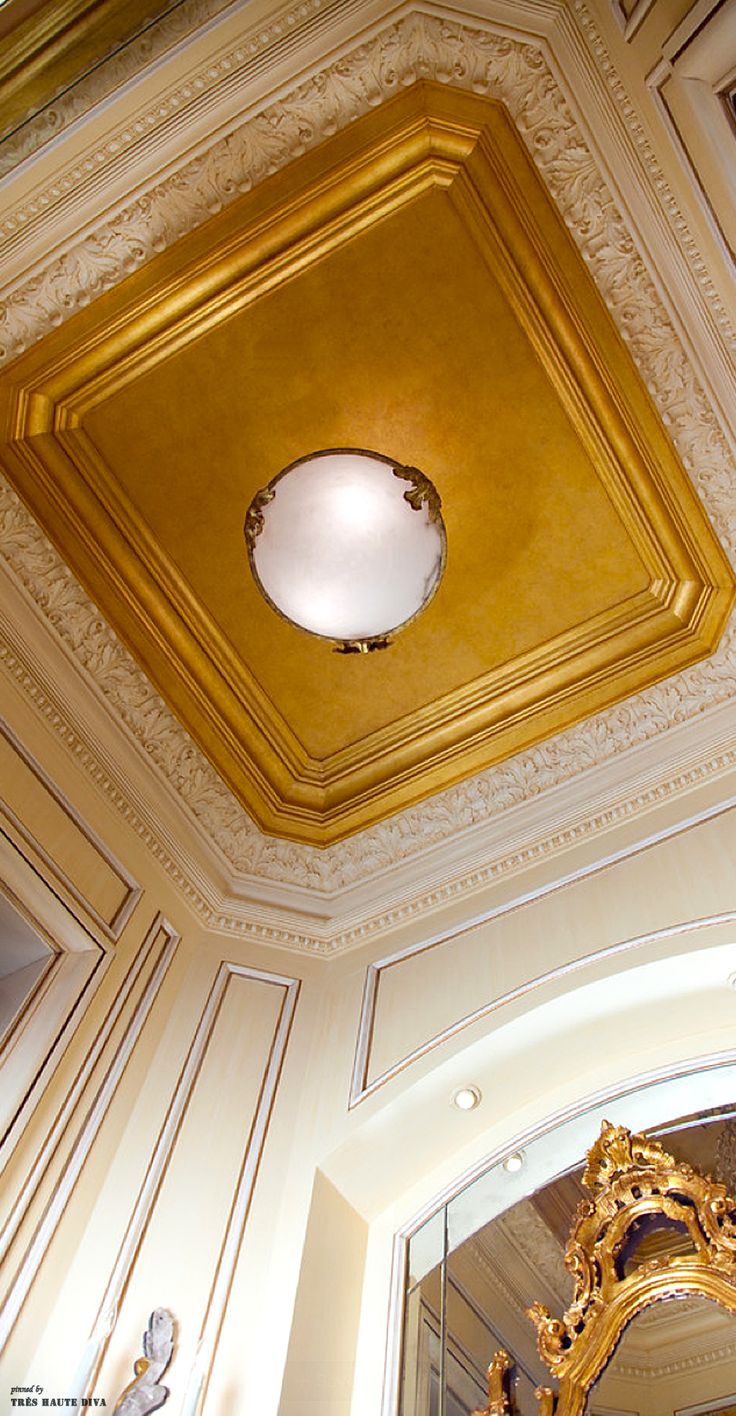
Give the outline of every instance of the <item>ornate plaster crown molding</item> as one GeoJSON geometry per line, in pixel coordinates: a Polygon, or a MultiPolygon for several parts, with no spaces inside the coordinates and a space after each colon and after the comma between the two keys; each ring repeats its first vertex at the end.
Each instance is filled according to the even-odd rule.
{"type": "MultiPolygon", "coordinates": [[[[530,32],[527,39],[510,38],[505,0],[482,0],[481,9],[499,12],[499,23],[485,16],[468,23],[426,12],[418,0],[408,14],[274,102],[266,101],[242,123],[231,117],[229,132],[155,182],[133,203],[114,202],[115,216],[89,233],[62,258],[41,261],[36,277],[13,290],[2,357],[10,358],[95,295],[203,221],[260,180],[417,78],[428,77],[498,97],[508,104],[541,169],[558,156],[561,130],[576,140],[568,156],[581,158],[589,144],[548,59],[549,44],[530,32]],[[523,69],[536,68],[538,82],[546,73],[558,112],[549,153],[537,101],[522,87],[523,69]],[[86,275],[91,277],[82,296],[77,287],[86,275]]],[[[309,33],[317,19],[328,24],[348,14],[371,21],[372,0],[302,0],[277,10],[271,20],[250,30],[161,91],[154,105],[149,99],[99,138],[53,168],[53,180],[7,210],[0,228],[17,244],[37,221],[42,242],[54,251],[53,225],[73,189],[114,170],[126,146],[137,145],[137,161],[154,133],[169,124],[175,137],[183,118],[189,123],[198,104],[210,103],[210,128],[228,127],[217,107],[225,90],[241,89],[241,109],[252,107],[248,86],[309,33]]],[[[584,1],[574,0],[575,32],[591,50],[662,204],[719,327],[733,348],[734,334],[709,274],[584,1]]],[[[165,45],[223,9],[222,0],[192,0],[154,29],[151,38],[109,63],[126,65],[115,82],[139,72],[165,45]]],[[[558,22],[558,39],[573,23],[563,0],[520,0],[513,7],[514,35],[522,24],[549,31],[551,16],[558,22]]],[[[74,93],[61,100],[48,119],[56,135],[77,113],[74,93]]],[[[23,161],[23,149],[6,142],[0,149],[0,162],[23,161]]],[[[104,65],[84,101],[98,102],[105,93],[104,65]]],[[[111,205],[102,195],[100,210],[111,205]]]]}
{"type": "Polygon", "coordinates": [[[181,4],[149,24],[75,83],[67,87],[35,113],[30,115],[0,142],[0,177],[4,176],[66,130],[122,85],[217,15],[230,6],[233,0],[186,0],[181,4]]]}
{"type": "Polygon", "coordinates": [[[713,1346],[703,1347],[689,1355],[666,1361],[646,1361],[641,1359],[635,1362],[624,1362],[613,1358],[610,1369],[611,1373],[625,1379],[640,1381],[659,1381],[676,1375],[710,1368],[714,1366],[731,1363],[736,1355],[736,1343],[728,1342],[713,1346]]]}
{"type": "MultiPolygon", "coordinates": [[[[79,307],[259,180],[408,83],[427,77],[502,99],[515,122],[621,330],[730,556],[736,556],[736,486],[728,444],[717,414],[692,367],[645,260],[550,63],[546,44],[416,11],[390,25],[262,111],[103,224],[74,250],[50,263],[9,297],[1,327],[6,359],[79,307]]],[[[734,698],[736,647],[733,625],[709,660],[539,746],[326,851],[264,837],[248,819],[153,690],[8,487],[0,491],[0,514],[7,565],[86,675],[238,879],[270,882],[327,896],[352,887],[474,829],[511,808],[542,797],[593,765],[609,761],[734,698]]]]}

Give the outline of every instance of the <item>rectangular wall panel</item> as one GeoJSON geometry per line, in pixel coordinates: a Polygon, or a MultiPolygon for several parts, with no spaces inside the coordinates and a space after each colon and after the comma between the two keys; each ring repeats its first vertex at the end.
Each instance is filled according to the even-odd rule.
{"type": "Polygon", "coordinates": [[[71,805],[6,723],[0,721],[0,781],[3,787],[0,802],[0,820],[12,839],[34,857],[40,874],[67,899],[81,906],[105,937],[114,941],[119,937],[140,894],[140,888],[104,843],[71,805]]]}
{"type": "Polygon", "coordinates": [[[203,1398],[246,1221],[292,1021],[299,984],[294,980],[232,964],[222,964],[206,1003],[141,1190],[132,1207],[129,1224],[100,1306],[96,1328],[102,1339],[90,1338],[90,1363],[79,1384],[78,1395],[118,1390],[126,1374],[122,1363],[135,1348],[142,1319],[156,1306],[170,1307],[177,1321],[177,1384],[188,1385],[187,1400],[194,1407],[203,1398]],[[108,1339],[106,1314],[116,1315],[114,1331],[108,1339]]]}

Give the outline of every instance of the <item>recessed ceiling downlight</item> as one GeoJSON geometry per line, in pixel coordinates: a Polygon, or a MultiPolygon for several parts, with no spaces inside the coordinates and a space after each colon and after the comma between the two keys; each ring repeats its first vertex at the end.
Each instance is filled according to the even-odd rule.
{"type": "Polygon", "coordinates": [[[254,497],[246,515],[245,536],[252,573],[264,597],[279,614],[307,632],[334,641],[341,652],[363,652],[386,647],[390,635],[413,620],[432,598],[441,579],[446,557],[446,539],[439,494],[424,473],[377,453],[354,449],[327,449],[300,459],[286,468],[254,497]]]}
{"type": "Polygon", "coordinates": [[[459,1088],[453,1093],[452,1100],[454,1106],[463,1111],[469,1111],[476,1108],[480,1102],[482,1095],[479,1088],[473,1085],[468,1085],[459,1088]]]}
{"type": "Polygon", "coordinates": [[[524,1156],[522,1152],[515,1152],[506,1157],[503,1163],[503,1168],[509,1173],[517,1173],[523,1168],[524,1162],[524,1156]]]}

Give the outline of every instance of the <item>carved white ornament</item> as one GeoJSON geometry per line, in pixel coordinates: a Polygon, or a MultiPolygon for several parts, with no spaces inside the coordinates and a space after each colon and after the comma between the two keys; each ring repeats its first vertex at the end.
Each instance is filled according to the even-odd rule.
{"type": "Polygon", "coordinates": [[[172,1359],[174,1340],[174,1321],[169,1310],[159,1308],[153,1311],[142,1340],[143,1357],[137,1360],[134,1367],[136,1377],[126,1388],[115,1407],[113,1416],[149,1416],[164,1405],[169,1395],[169,1390],[160,1380],[172,1359]]]}
{"type": "MultiPolygon", "coordinates": [[[[54,261],[9,297],[0,325],[4,358],[9,358],[270,173],[407,85],[426,76],[504,101],[625,339],[729,555],[736,554],[735,472],[719,421],[691,366],[632,234],[610,191],[543,50],[537,44],[421,14],[411,14],[304,83],[120,212],[69,253],[54,261]]],[[[733,622],[713,658],[554,738],[325,851],[264,836],[252,823],[164,704],[7,485],[0,488],[0,525],[7,564],[73,656],[209,838],[238,874],[330,893],[366,879],[520,803],[524,802],[734,696],[736,658],[733,622]]]]}
{"type": "MultiPolygon", "coordinates": [[[[113,54],[27,119],[0,142],[0,178],[11,172],[117,89],[228,6],[232,0],[185,0],[122,46],[113,54]]],[[[90,157],[94,164],[114,155],[128,142],[134,141],[137,134],[124,128],[111,141],[116,145],[90,157]]],[[[277,41],[283,36],[284,26],[269,26],[264,42],[262,25],[259,37],[250,39],[250,55],[264,50],[268,41],[277,41]]],[[[72,168],[56,184],[61,191],[51,188],[47,195],[52,201],[84,178],[84,171],[72,168]]],[[[149,121],[137,117],[136,124],[143,122],[149,130],[168,115],[159,102],[149,121]]],[[[208,80],[213,84],[221,75],[216,72],[201,78],[196,91],[201,92],[208,80]]],[[[21,222],[37,214],[32,205],[29,210],[18,209],[21,222]]],[[[14,218],[5,217],[0,225],[0,231],[18,229],[10,224],[14,218]]],[[[173,98],[174,108],[186,101],[187,94],[181,93],[173,98]]]]}

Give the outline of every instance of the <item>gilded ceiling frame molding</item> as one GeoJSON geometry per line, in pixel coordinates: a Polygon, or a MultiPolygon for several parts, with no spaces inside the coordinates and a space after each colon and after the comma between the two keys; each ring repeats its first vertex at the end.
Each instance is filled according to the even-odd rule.
{"type": "Polygon", "coordinates": [[[716,650],[734,601],[734,575],[617,333],[592,295],[590,280],[507,113],[499,104],[447,85],[416,83],[311,157],[308,187],[298,182],[299,163],[288,168],[276,190],[284,212],[299,190],[298,215],[269,217],[269,259],[249,237],[264,218],[251,197],[237,204],[237,237],[230,218],[207,226],[207,294],[198,258],[171,277],[157,263],[87,311],[82,352],[74,320],[31,349],[1,376],[4,458],[10,478],[145,670],[263,832],[322,847],[340,841],[501,760],[716,650]],[[315,258],[335,254],[354,231],[413,200],[429,186],[444,188],[462,228],[470,227],[580,441],[639,561],[636,584],[554,638],[493,665],[397,722],[384,723],[320,755],[301,743],[248,655],[239,654],[126,496],[87,429],[87,417],[170,351],[237,314],[248,326],[247,306],[272,282],[277,250],[279,281],[315,258]],[[355,203],[354,176],[359,154],[363,174],[360,203],[355,203]]]}
{"type": "MultiPolygon", "coordinates": [[[[704,706],[732,699],[736,653],[733,629],[727,631],[717,656],[562,735],[324,852],[261,836],[189,741],[17,502],[4,490],[0,515],[11,532],[10,559],[15,572],[102,693],[125,699],[125,725],[170,782],[200,826],[236,871],[312,889],[339,889],[370,876],[397,859],[408,860],[431,845],[564,782],[586,765],[612,759],[621,752],[699,714],[704,706]]],[[[261,173],[291,159],[295,131],[302,147],[318,142],[327,123],[334,129],[380,97],[381,58],[387,46],[393,72],[401,57],[399,41],[409,35],[402,65],[452,81],[460,72],[462,83],[503,98],[529,147],[647,381],[726,546],[734,554],[736,521],[728,447],[703,390],[699,387],[637,249],[539,47],[415,13],[357,51],[352,70],[345,59],[261,117],[261,173]],[[280,127],[288,133],[279,155],[274,149],[273,132],[280,127]],[[348,85],[367,70],[358,98],[348,85]],[[309,113],[313,124],[304,137],[309,113]]],[[[11,304],[9,318],[19,320],[26,340],[39,337],[48,324],[73,312],[80,276],[86,269],[92,294],[121,277],[126,267],[181,234],[180,221],[167,228],[151,197],[117,217],[118,228],[138,217],[139,236],[130,248],[122,231],[104,228],[79,251],[41,273],[11,304]],[[28,312],[36,301],[37,320],[28,312]]],[[[195,225],[208,214],[194,203],[188,224],[195,225]]],[[[246,152],[231,145],[229,156],[242,161],[246,152]]]]}
{"type": "MultiPolygon", "coordinates": [[[[202,872],[196,885],[191,860],[170,841],[165,845],[158,811],[133,804],[130,775],[120,768],[118,751],[106,752],[92,736],[87,723],[72,722],[67,701],[64,707],[39,665],[7,620],[2,628],[0,659],[4,668],[80,766],[140,838],[201,922],[217,932],[282,948],[329,957],[381,936],[409,920],[430,914],[451,901],[482,890],[576,846],[736,768],[736,745],[710,747],[702,759],[658,774],[654,782],[646,771],[645,784],[632,795],[630,789],[619,792],[611,803],[593,810],[566,810],[567,825],[554,806],[554,822],[530,832],[529,825],[517,828],[517,844],[504,834],[490,854],[487,846],[482,850],[483,864],[471,870],[462,867],[429,888],[415,883],[391,906],[383,897],[379,912],[369,907],[344,925],[339,905],[333,922],[317,923],[313,910],[304,911],[280,894],[284,873],[274,875],[271,890],[274,901],[266,905],[246,892],[258,884],[256,855],[249,864],[252,874],[232,879],[229,888],[237,895],[223,895],[215,888],[203,894],[202,872]]],[[[335,896],[329,851],[293,846],[290,853],[295,884],[317,899],[335,896]]],[[[631,855],[633,848],[625,847],[534,892],[533,898],[597,872],[631,855]]],[[[635,845],[637,851],[730,809],[728,801],[635,845]]],[[[348,898],[360,876],[338,879],[336,889],[348,898]]],[[[167,787],[180,810],[183,804],[164,777],[158,774],[158,790],[167,787]]],[[[492,915],[507,913],[519,905],[515,896],[492,915]]],[[[246,828],[257,834],[231,797],[231,808],[242,816],[246,828]]],[[[127,734],[136,758],[141,754],[138,740],[127,734]]],[[[290,844],[259,837],[266,848],[290,844]]],[[[565,788],[565,781],[550,786],[548,795],[565,788]]],[[[440,943],[455,936],[455,929],[442,932],[440,943]]],[[[401,818],[385,825],[401,833],[401,818]]],[[[50,628],[35,609],[44,636],[50,628]]],[[[533,806],[533,802],[510,803],[510,809],[533,806]]],[[[117,734],[123,707],[114,717],[114,730],[117,734]]],[[[113,659],[110,664],[113,681],[117,673],[113,659]]],[[[44,539],[44,551],[56,555],[44,539]]],[[[433,800],[441,814],[441,797],[433,800]]],[[[68,575],[66,567],[59,561],[59,570],[68,575]]],[[[376,864],[385,869],[382,855],[376,864]]],[[[128,652],[115,642],[120,654],[128,652]]]]}

